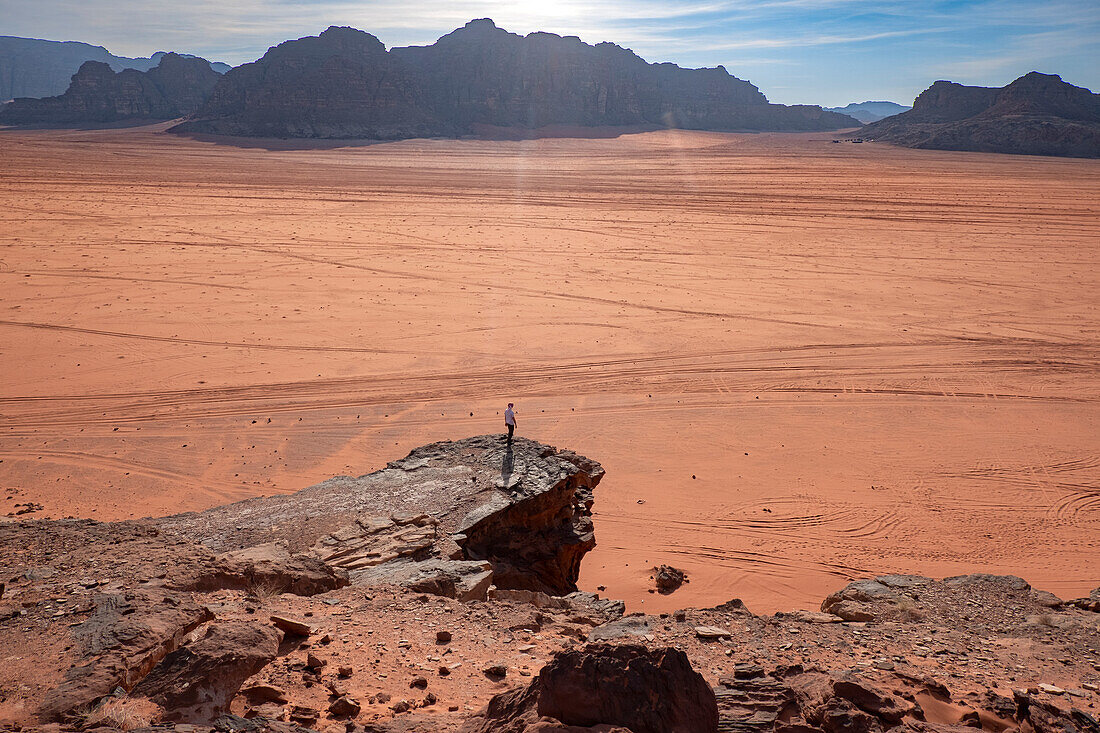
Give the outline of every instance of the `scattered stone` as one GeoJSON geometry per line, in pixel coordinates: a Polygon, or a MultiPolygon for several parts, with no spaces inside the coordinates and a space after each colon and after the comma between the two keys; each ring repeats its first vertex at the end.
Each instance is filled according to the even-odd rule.
{"type": "Polygon", "coordinates": [[[628,616],[615,621],[609,622],[592,629],[587,635],[590,641],[607,641],[628,636],[643,637],[653,630],[648,616],[628,616]]]}
{"type": "Polygon", "coordinates": [[[361,706],[351,697],[345,695],[338,698],[329,705],[328,712],[337,718],[358,716],[361,711],[361,706]]]}
{"type": "Polygon", "coordinates": [[[307,637],[312,633],[312,627],[308,624],[302,621],[283,616],[274,615],[269,618],[273,624],[287,634],[292,636],[307,637]]]}
{"type": "Polygon", "coordinates": [[[713,640],[727,638],[732,636],[731,632],[725,629],[713,626],[698,626],[693,629],[697,637],[704,640],[713,640]]]}
{"type": "Polygon", "coordinates": [[[428,680],[422,676],[418,676],[413,679],[410,683],[410,688],[426,689],[428,685],[428,680]]]}
{"type": "Polygon", "coordinates": [[[506,665],[494,664],[484,667],[482,671],[485,676],[498,679],[506,677],[508,671],[506,665]]]}
{"type": "Polygon", "coordinates": [[[671,594],[683,585],[687,580],[684,571],[668,565],[661,565],[655,569],[655,583],[658,592],[664,595],[671,594]]]}
{"type": "Polygon", "coordinates": [[[303,726],[307,727],[311,727],[315,726],[320,718],[320,711],[310,707],[294,705],[290,710],[289,715],[290,720],[303,726]]]}
{"type": "Polygon", "coordinates": [[[436,632],[436,640],[437,644],[446,644],[451,642],[452,638],[451,632],[445,630],[441,630],[436,632]]]}
{"type": "Polygon", "coordinates": [[[267,702],[281,704],[285,704],[289,701],[284,690],[275,686],[264,684],[256,684],[241,690],[241,694],[252,704],[261,704],[267,702]]]}

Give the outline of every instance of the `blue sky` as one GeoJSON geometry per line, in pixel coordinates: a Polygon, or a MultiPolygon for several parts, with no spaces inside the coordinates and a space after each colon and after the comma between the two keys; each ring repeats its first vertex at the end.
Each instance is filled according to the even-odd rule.
{"type": "Polygon", "coordinates": [[[182,0],[0,0],[0,34],[92,42],[120,55],[145,56],[156,50],[180,50],[235,64],[256,59],[273,43],[319,32],[329,25],[350,25],[371,32],[389,46],[429,43],[472,18],[491,17],[502,27],[520,34],[540,30],[579,36],[588,43],[609,40],[631,48],[649,61],[671,61],[687,66],[725,66],[734,75],[754,82],[773,102],[841,105],[851,101],[886,99],[906,103],[937,78],[971,84],[1002,85],[1031,70],[1060,74],[1067,81],[1100,92],[1100,0],[1033,2],[1018,0],[649,0],[517,0],[510,2],[447,0],[182,0]]]}

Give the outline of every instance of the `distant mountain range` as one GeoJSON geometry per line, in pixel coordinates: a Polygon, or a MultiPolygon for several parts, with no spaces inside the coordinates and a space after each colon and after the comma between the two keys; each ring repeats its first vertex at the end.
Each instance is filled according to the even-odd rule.
{"type": "Polygon", "coordinates": [[[910,110],[911,108],[894,102],[886,101],[868,101],[857,103],[850,103],[844,107],[822,108],[830,111],[848,115],[865,124],[873,122],[910,110]]]}
{"type": "Polygon", "coordinates": [[[917,97],[911,110],[865,126],[855,134],[863,138],[917,148],[1078,157],[1100,157],[1100,95],[1064,82],[1059,76],[1031,72],[1000,88],[966,86],[946,81],[937,81],[917,97]]]}
{"type": "Polygon", "coordinates": [[[106,123],[137,119],[161,120],[178,118],[194,112],[210,94],[220,77],[205,59],[169,53],[160,56],[158,65],[145,72],[127,68],[116,73],[106,62],[85,61],[63,95],[41,98],[20,98],[0,107],[0,124],[47,124],[52,125],[106,123]]]}
{"type": "Polygon", "coordinates": [[[258,61],[235,68],[221,78],[205,105],[173,131],[247,136],[392,139],[472,134],[485,127],[535,129],[546,126],[639,126],[718,130],[832,130],[858,126],[856,119],[812,106],[773,105],[750,83],[732,76],[722,67],[690,70],[671,64],[649,64],[629,50],[611,43],[587,44],[576,38],[536,32],[523,37],[498,28],[490,19],[474,20],[428,46],[387,49],[375,36],[350,28],[331,27],[318,36],[301,38],[272,48],[258,61]]]}
{"type": "MultiPolygon", "coordinates": [[[[167,52],[158,52],[147,58],[131,58],[115,56],[102,47],[74,41],[62,42],[0,35],[0,102],[20,97],[44,97],[62,94],[68,88],[71,78],[86,61],[97,61],[107,64],[114,72],[129,68],[146,71],[156,67],[167,52]]],[[[220,62],[211,64],[212,68],[219,73],[227,72],[231,66],[220,62]]]]}
{"type": "Polygon", "coordinates": [[[857,120],[878,119],[852,133],[860,138],[922,148],[1100,158],[1100,95],[1063,82],[1060,77],[1032,72],[999,89],[937,81],[918,96],[911,109],[892,102],[863,102],[832,109],[771,104],[753,83],[732,76],[723,68],[685,69],[670,63],[648,63],[633,52],[611,43],[587,44],[576,37],[537,32],[522,36],[498,28],[490,19],[473,20],[430,45],[388,49],[374,35],[342,26],[272,47],[257,61],[218,73],[226,65],[171,53],[159,53],[148,59],[123,59],[93,45],[0,37],[0,81],[23,86],[90,52],[108,60],[83,60],[64,93],[39,99],[21,98],[0,107],[0,124],[77,124],[185,117],[171,132],[260,137],[398,139],[416,137],[457,137],[475,134],[523,134],[545,128],[582,130],[586,128],[656,129],[662,127],[723,131],[829,131],[860,126],[857,120]]]}

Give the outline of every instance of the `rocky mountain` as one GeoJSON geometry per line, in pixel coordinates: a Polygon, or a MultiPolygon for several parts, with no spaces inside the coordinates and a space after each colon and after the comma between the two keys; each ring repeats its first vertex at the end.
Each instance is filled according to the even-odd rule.
{"type": "Polygon", "coordinates": [[[0,108],[0,124],[65,124],[106,123],[130,119],[172,119],[194,112],[212,91],[220,76],[205,59],[170,54],[162,55],[158,65],[145,72],[128,68],[116,73],[108,64],[97,61],[86,61],[72,78],[69,88],[60,96],[41,98],[19,98],[0,108]]]}
{"type": "Polygon", "coordinates": [[[861,138],[919,148],[1077,157],[1100,157],[1100,95],[1064,82],[1057,76],[1032,72],[1001,88],[966,86],[946,81],[937,81],[917,97],[912,110],[868,125],[856,132],[861,138]]]}
{"type": "Polygon", "coordinates": [[[631,51],[610,43],[590,45],[575,38],[537,32],[523,37],[498,28],[490,19],[474,20],[429,46],[387,49],[376,37],[356,29],[331,27],[318,36],[289,41],[269,50],[260,60],[234,69],[221,79],[208,101],[177,132],[287,137],[395,139],[428,136],[458,136],[472,133],[482,126],[531,129],[549,125],[584,126],[666,126],[718,130],[834,130],[859,124],[852,118],[810,106],[773,105],[750,83],[733,77],[723,68],[687,70],[671,64],[649,64],[631,51]]]}
{"type": "Polygon", "coordinates": [[[912,108],[889,101],[868,101],[857,103],[850,103],[843,107],[824,107],[825,110],[848,115],[866,124],[910,110],[912,108]]]}
{"type": "MultiPolygon", "coordinates": [[[[34,98],[60,95],[66,90],[72,77],[86,61],[96,61],[108,64],[114,72],[128,68],[147,71],[158,65],[167,52],[160,51],[147,58],[130,58],[113,55],[104,47],[73,41],[64,42],[8,36],[0,36],[0,102],[20,97],[34,98]]],[[[230,65],[218,62],[210,65],[218,73],[228,72],[230,65]]]]}

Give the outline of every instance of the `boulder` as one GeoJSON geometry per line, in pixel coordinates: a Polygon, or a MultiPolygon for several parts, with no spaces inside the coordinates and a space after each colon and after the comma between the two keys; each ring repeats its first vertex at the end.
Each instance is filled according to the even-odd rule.
{"type": "Polygon", "coordinates": [[[882,733],[884,728],[880,721],[866,712],[859,709],[843,698],[834,697],[827,702],[822,712],[820,724],[826,733],[882,733]]]}
{"type": "Polygon", "coordinates": [[[355,717],[360,714],[361,708],[359,703],[349,696],[344,695],[339,697],[329,705],[328,712],[333,716],[337,718],[355,717]]]}
{"type": "Polygon", "coordinates": [[[683,570],[667,565],[662,565],[654,569],[655,574],[654,578],[657,591],[664,595],[670,594],[677,590],[687,579],[683,570]]]}
{"type": "Polygon", "coordinates": [[[714,692],[691,666],[683,652],[673,648],[648,649],[644,646],[593,644],[580,649],[559,652],[539,673],[529,686],[497,695],[464,730],[468,733],[531,733],[545,719],[567,726],[620,726],[636,733],[715,733],[718,729],[718,709],[714,692]]]}
{"type": "Polygon", "coordinates": [[[308,624],[302,621],[284,616],[274,615],[269,618],[273,625],[290,636],[308,637],[312,632],[312,627],[308,624]]]}
{"type": "Polygon", "coordinates": [[[592,629],[588,634],[588,640],[593,641],[607,641],[630,636],[641,637],[651,633],[653,629],[650,617],[644,616],[627,616],[615,621],[603,624],[592,629]]]}
{"type": "Polygon", "coordinates": [[[178,648],[192,631],[213,617],[210,611],[187,598],[172,598],[160,592],[132,592],[124,594],[98,594],[94,596],[95,610],[87,620],[73,629],[78,661],[66,673],[63,681],[43,697],[37,716],[44,721],[58,721],[90,707],[117,688],[130,690],[169,654],[178,648]]]}
{"type": "Polygon", "coordinates": [[[237,622],[218,622],[211,624],[201,638],[170,653],[133,690],[133,695],[148,697],[164,709],[166,719],[177,722],[208,723],[229,712],[230,703],[245,681],[276,657],[282,635],[273,628],[259,623],[237,622]]]}
{"type": "Polygon", "coordinates": [[[356,574],[356,583],[370,585],[394,584],[411,590],[455,599],[465,602],[485,599],[494,578],[493,565],[484,561],[447,560],[436,558],[420,561],[397,561],[371,567],[356,574]]]}
{"type": "Polygon", "coordinates": [[[891,695],[863,680],[849,679],[840,679],[833,682],[833,691],[836,696],[847,700],[862,710],[875,716],[891,724],[897,724],[906,716],[923,717],[920,707],[914,703],[891,695]]]}
{"type": "Polygon", "coordinates": [[[1014,698],[1017,705],[1017,719],[1022,723],[1026,721],[1036,733],[1064,733],[1069,730],[1075,733],[1100,733],[1100,721],[1090,714],[1060,699],[1048,697],[1041,698],[1024,690],[1013,690],[1014,698]]]}
{"type": "Polygon", "coordinates": [[[308,554],[290,554],[285,542],[272,542],[220,554],[206,565],[194,567],[173,581],[173,585],[187,590],[206,591],[226,589],[247,591],[259,594],[291,593],[296,595],[309,596],[334,590],[348,585],[349,581],[345,573],[308,554]]]}

